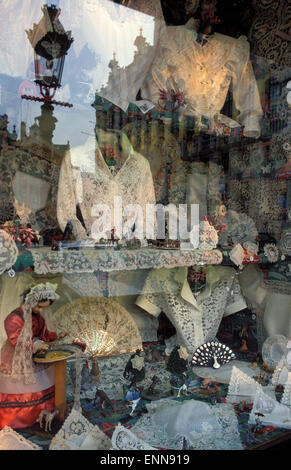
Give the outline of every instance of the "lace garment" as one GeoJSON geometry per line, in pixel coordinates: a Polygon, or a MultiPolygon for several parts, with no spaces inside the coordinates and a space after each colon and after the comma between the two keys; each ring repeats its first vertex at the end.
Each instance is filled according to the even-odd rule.
{"type": "Polygon", "coordinates": [[[49,450],[106,450],[111,448],[111,441],[98,427],[91,424],[80,412],[73,408],[73,409],[65,421],[62,427],[52,440],[50,444],[49,450]]]}
{"type": "MultiPolygon", "coordinates": [[[[73,233],[76,239],[86,239],[91,233],[92,226],[95,220],[92,209],[94,205],[106,205],[110,210],[107,230],[103,228],[103,237],[108,238],[106,233],[114,227],[116,228],[116,235],[120,238],[130,232],[140,215],[135,212],[133,216],[123,216],[123,209],[130,204],[138,204],[142,210],[141,221],[143,225],[142,229],[145,234],[146,204],[155,204],[155,194],[152,176],[149,163],[144,157],[133,150],[125,134],[121,134],[121,142],[127,154],[127,158],[117,174],[113,176],[104,160],[101,151],[97,148],[93,165],[94,169],[87,167],[85,163],[82,168],[73,168],[70,155],[68,152],[62,163],[60,174],[57,204],[57,215],[60,227],[64,231],[68,220],[73,223],[73,233]],[[76,215],[76,207],[78,203],[86,229],[82,225],[76,215]],[[115,205],[116,197],[122,198],[121,206],[115,205]],[[123,225],[121,234],[121,221],[123,225]]],[[[136,233],[137,238],[144,238],[143,233],[136,233]]],[[[95,231],[101,231],[98,226],[95,231]]],[[[98,216],[98,212],[94,215],[98,216]]]]}
{"type": "Polygon", "coordinates": [[[153,102],[156,106],[160,106],[160,94],[162,90],[169,94],[172,90],[183,97],[185,104],[178,110],[188,115],[203,116],[213,119],[215,115],[219,115],[218,120],[232,127],[238,126],[236,122],[219,114],[224,104],[231,81],[233,81],[233,92],[236,108],[240,111],[239,122],[245,126],[244,135],[257,138],[260,134],[259,118],[262,114],[262,110],[258,90],[249,56],[249,44],[244,36],[236,39],[215,33],[209,37],[205,37],[207,43],[203,45],[197,41],[197,32],[189,30],[184,26],[171,26],[163,28],[160,39],[159,48],[152,67],[142,88],[142,97],[153,102]]]}
{"type": "Polygon", "coordinates": [[[34,262],[34,269],[37,274],[58,273],[92,273],[96,271],[108,272],[141,269],[164,268],[176,268],[180,266],[205,265],[209,264],[214,265],[222,263],[222,253],[218,250],[205,251],[199,250],[163,250],[149,249],[129,250],[123,249],[119,250],[107,249],[102,250],[86,249],[82,249],[78,251],[64,250],[57,252],[47,249],[40,248],[31,251],[34,262]]]}
{"type": "Polygon", "coordinates": [[[207,404],[203,402],[191,399],[186,401],[181,402],[168,398],[153,402],[147,405],[148,414],[139,419],[131,431],[137,436],[155,447],[178,450],[182,448],[183,444],[183,438],[187,440],[188,444],[196,450],[237,450],[242,449],[237,420],[235,413],[232,407],[226,404],[220,404],[213,406],[207,404]]]}
{"type": "Polygon", "coordinates": [[[7,233],[3,230],[0,230],[0,275],[2,274],[13,266],[17,259],[18,253],[18,249],[12,237],[7,233]]]}
{"type": "Polygon", "coordinates": [[[251,377],[247,374],[243,372],[237,367],[233,366],[232,372],[230,380],[229,385],[226,401],[232,403],[238,402],[244,400],[248,400],[253,401],[258,389],[260,386],[258,382],[257,382],[251,377]]]}
{"type": "Polygon", "coordinates": [[[118,426],[116,426],[112,436],[112,449],[117,450],[156,450],[156,449],[137,437],[129,430],[123,426],[119,422],[118,426]]]}
{"type": "Polygon", "coordinates": [[[276,399],[271,397],[264,393],[261,387],[259,387],[255,397],[253,405],[252,410],[249,417],[249,424],[256,424],[257,420],[257,413],[259,413],[259,419],[262,424],[282,428],[291,429],[291,413],[290,408],[276,401],[276,399]]]}
{"type": "Polygon", "coordinates": [[[194,298],[186,278],[187,274],[187,270],[180,271],[174,270],[169,271],[163,270],[152,270],[145,281],[144,292],[137,300],[137,305],[156,317],[162,311],[166,314],[171,322],[175,326],[177,333],[177,344],[185,346],[191,355],[200,345],[214,338],[218,330],[226,306],[230,288],[234,280],[234,270],[227,268],[206,268],[206,290],[194,298]]]}
{"type": "Polygon", "coordinates": [[[17,450],[42,450],[42,448],[37,445],[32,443],[19,434],[11,428],[9,426],[5,426],[0,432],[0,450],[10,450],[8,451],[17,450]]]}

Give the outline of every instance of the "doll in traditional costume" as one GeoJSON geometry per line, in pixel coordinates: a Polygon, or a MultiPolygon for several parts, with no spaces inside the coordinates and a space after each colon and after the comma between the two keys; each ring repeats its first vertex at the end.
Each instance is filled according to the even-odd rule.
{"type": "Polygon", "coordinates": [[[7,340],[4,344],[1,351],[0,380],[0,429],[7,425],[15,429],[28,427],[35,423],[42,410],[52,411],[54,407],[54,367],[43,364],[33,364],[33,352],[48,348],[48,343],[57,340],[57,334],[48,330],[44,319],[40,313],[43,309],[59,298],[56,292],[57,285],[51,284],[47,282],[33,287],[23,293],[23,301],[19,307],[11,312],[5,320],[5,328],[7,335],[7,340]]]}

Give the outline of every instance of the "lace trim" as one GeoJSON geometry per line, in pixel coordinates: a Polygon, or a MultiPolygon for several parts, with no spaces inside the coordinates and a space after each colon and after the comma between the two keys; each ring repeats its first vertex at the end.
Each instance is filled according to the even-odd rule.
{"type": "Polygon", "coordinates": [[[31,251],[33,258],[34,266],[36,274],[59,273],[81,273],[99,271],[106,272],[127,270],[161,268],[171,268],[183,266],[188,266],[204,264],[216,265],[221,263],[223,258],[222,253],[218,250],[207,251],[193,250],[156,250],[150,249],[132,250],[103,250],[83,249],[77,252],[67,251],[56,252],[49,250],[38,249],[31,251]]]}
{"type": "Polygon", "coordinates": [[[12,267],[15,263],[19,254],[18,249],[12,237],[7,233],[3,230],[0,230],[0,275],[4,273],[4,272],[12,267]]]}

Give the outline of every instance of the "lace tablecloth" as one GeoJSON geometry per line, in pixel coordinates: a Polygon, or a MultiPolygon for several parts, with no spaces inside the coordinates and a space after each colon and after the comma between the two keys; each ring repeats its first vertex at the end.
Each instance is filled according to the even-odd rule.
{"type": "Polygon", "coordinates": [[[46,248],[31,249],[33,259],[35,272],[38,274],[57,273],[87,273],[97,271],[108,272],[140,269],[165,268],[172,268],[184,266],[201,265],[216,265],[222,263],[222,253],[218,250],[207,251],[193,250],[160,250],[154,249],[120,250],[107,249],[101,250],[94,250],[94,248],[85,248],[78,251],[68,250],[64,250],[56,252],[46,248]]]}

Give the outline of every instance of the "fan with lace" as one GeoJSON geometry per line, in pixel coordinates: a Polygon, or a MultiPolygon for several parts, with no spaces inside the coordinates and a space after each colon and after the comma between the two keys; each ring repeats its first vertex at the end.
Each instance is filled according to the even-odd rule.
{"type": "Polygon", "coordinates": [[[100,373],[97,361],[97,357],[104,357],[131,353],[136,351],[137,349],[142,350],[142,340],[137,325],[125,308],[120,305],[114,300],[102,297],[83,297],[62,306],[54,315],[57,332],[66,331],[68,334],[66,341],[78,342],[86,345],[85,355],[92,360],[92,367],[91,374],[95,377],[99,377],[100,373]]]}

